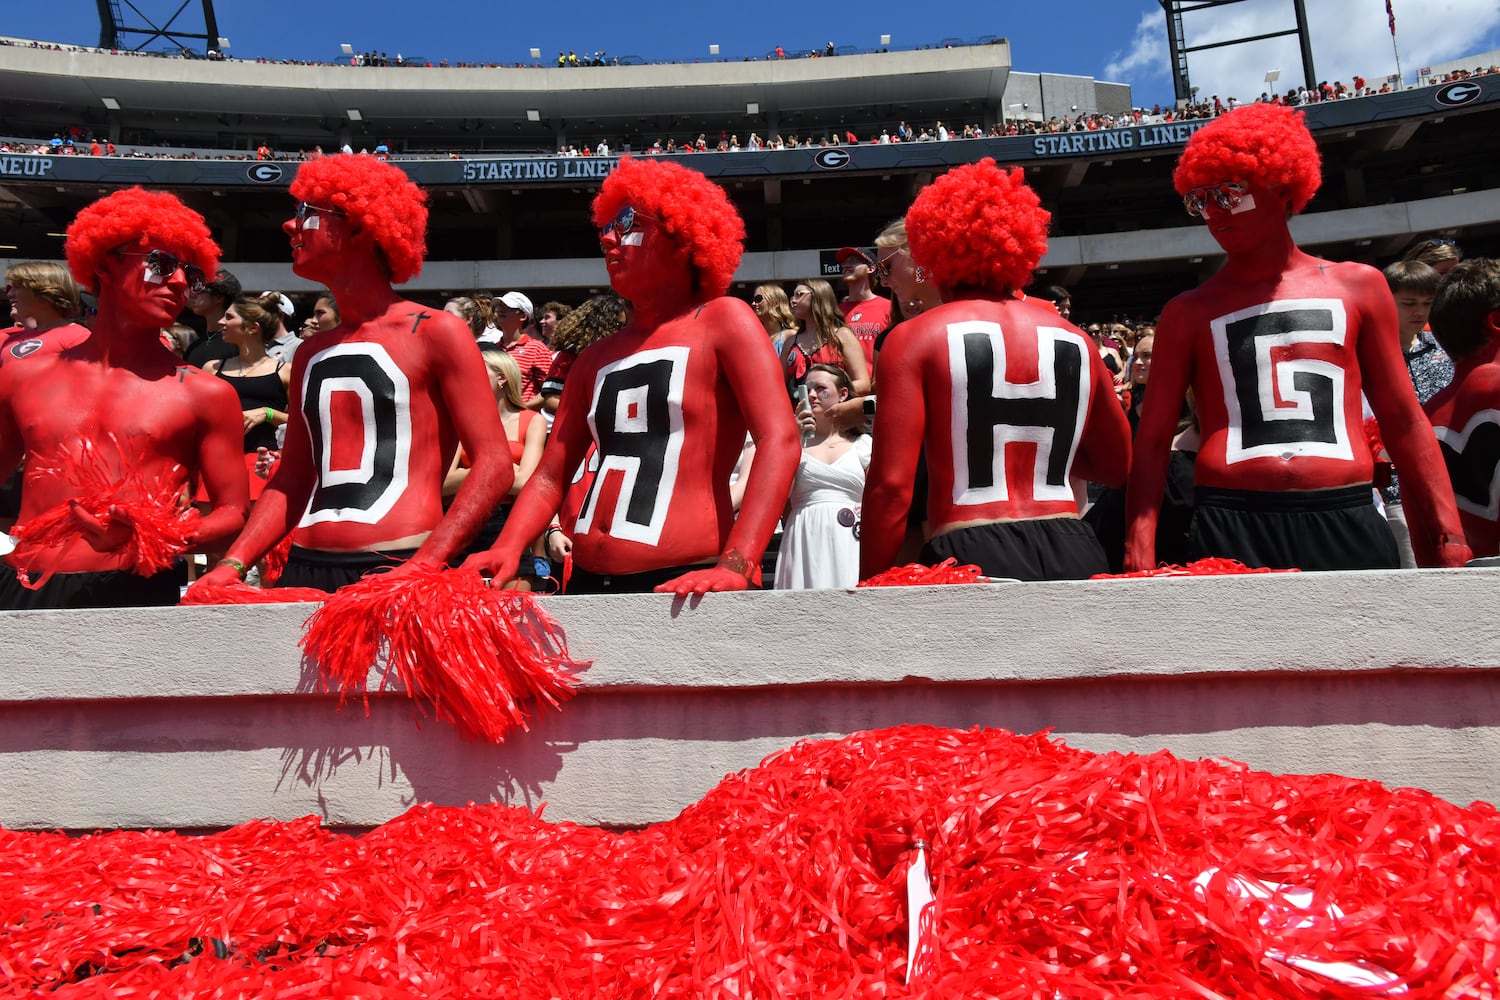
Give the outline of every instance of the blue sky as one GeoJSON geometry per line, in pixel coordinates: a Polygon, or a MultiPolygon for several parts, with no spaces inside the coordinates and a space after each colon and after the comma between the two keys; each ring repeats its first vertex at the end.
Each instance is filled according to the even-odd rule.
{"type": "MultiPolygon", "coordinates": [[[[952,2],[934,5],[883,0],[821,5],[772,0],[733,4],[571,2],[514,4],[468,0],[260,0],[221,0],[215,5],[220,34],[231,40],[231,56],[333,60],[341,44],[438,60],[529,62],[533,45],[552,61],[560,48],[640,56],[649,60],[709,58],[709,44],[719,44],[722,57],[760,56],[780,45],[791,51],[834,43],[872,49],[887,32],[895,48],[996,35],[1009,37],[1015,70],[1084,75],[1132,84],[1136,104],[1168,103],[1172,98],[1165,39],[1165,17],[1157,0],[1053,0],[1049,3],[952,2]]],[[[1500,49],[1500,5],[1493,0],[1394,0],[1402,66],[1409,82],[1420,65],[1500,49]]],[[[1355,72],[1371,79],[1395,71],[1383,0],[1307,0],[1319,78],[1348,80],[1355,72]]],[[[1252,99],[1261,91],[1266,70],[1281,69],[1283,85],[1301,75],[1293,39],[1278,39],[1191,55],[1189,70],[1201,93],[1252,99]]],[[[6,35],[84,44],[98,42],[97,0],[9,1],[0,29],[6,35]]],[[[1247,0],[1224,8],[1185,16],[1189,44],[1202,44],[1232,33],[1250,35],[1292,27],[1289,0],[1247,0]]],[[[132,0],[157,25],[165,22],[184,0],[132,0]]],[[[201,25],[201,6],[188,0],[178,26],[197,31],[201,25]]]]}

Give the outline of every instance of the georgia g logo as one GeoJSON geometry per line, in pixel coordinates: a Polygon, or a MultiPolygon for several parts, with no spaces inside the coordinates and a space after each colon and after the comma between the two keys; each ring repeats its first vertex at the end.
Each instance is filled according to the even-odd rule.
{"type": "Polygon", "coordinates": [[[1434,98],[1437,103],[1449,107],[1457,107],[1473,102],[1480,96],[1482,89],[1479,84],[1469,81],[1460,81],[1448,84],[1435,92],[1434,98]]]}
{"type": "Polygon", "coordinates": [[[256,183],[273,183],[281,179],[284,172],[282,167],[275,163],[263,162],[252,165],[247,172],[249,179],[256,183]]]}
{"type": "Polygon", "coordinates": [[[1329,357],[1330,350],[1339,354],[1346,344],[1347,324],[1344,303],[1338,299],[1284,299],[1265,303],[1212,319],[1210,326],[1228,419],[1225,464],[1266,457],[1312,457],[1353,460],[1353,453],[1343,412],[1347,372],[1341,363],[1329,357]]]}
{"type": "Polygon", "coordinates": [[[851,160],[851,154],[841,148],[831,147],[820,150],[814,157],[814,163],[819,167],[825,169],[839,169],[848,165],[851,160]]]}
{"type": "Polygon", "coordinates": [[[29,356],[42,348],[44,342],[40,339],[33,338],[22,341],[11,346],[7,351],[12,358],[19,359],[29,356]]]}

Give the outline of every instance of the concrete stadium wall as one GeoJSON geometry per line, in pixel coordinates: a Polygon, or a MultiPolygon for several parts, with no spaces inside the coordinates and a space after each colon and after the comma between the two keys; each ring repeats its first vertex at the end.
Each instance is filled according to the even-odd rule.
{"type": "Polygon", "coordinates": [[[417,802],[501,801],[546,809],[548,819],[629,826],[668,819],[729,774],[799,740],[906,723],[1044,730],[1082,748],[1234,758],[1273,772],[1333,772],[1426,788],[1456,802],[1500,799],[1500,617],[1493,612],[1500,570],[1462,570],[978,586],[874,591],[713,595],[693,604],[652,595],[551,599],[578,657],[593,660],[576,698],[498,746],[464,743],[448,725],[429,720],[417,728],[410,703],[396,693],[372,697],[369,715],[320,692],[295,643],[308,606],[0,613],[0,825],[15,829],[139,827],[213,828],[257,817],[317,815],[340,827],[374,826],[417,802]]]}

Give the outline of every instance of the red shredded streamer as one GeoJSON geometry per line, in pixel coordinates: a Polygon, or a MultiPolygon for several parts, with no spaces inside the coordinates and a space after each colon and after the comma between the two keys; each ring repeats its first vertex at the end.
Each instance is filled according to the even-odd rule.
{"type": "MultiPolygon", "coordinates": [[[[14,526],[11,533],[20,545],[55,551],[85,538],[81,526],[71,511],[73,502],[106,525],[114,518],[112,507],[133,521],[134,529],[126,544],[129,571],[146,578],[171,567],[178,557],[193,544],[201,518],[199,511],[186,503],[183,489],[187,476],[180,466],[173,466],[168,474],[148,481],[139,470],[131,469],[124,457],[109,461],[91,441],[82,441],[77,455],[65,452],[44,460],[48,465],[32,474],[50,476],[67,483],[77,491],[77,496],[14,526]]],[[[52,568],[33,565],[18,569],[18,579],[29,589],[39,589],[52,576],[52,568]],[[29,576],[40,569],[42,574],[34,581],[29,576]]],[[[119,455],[125,454],[112,434],[108,439],[119,455]]]]}
{"type": "Polygon", "coordinates": [[[183,606],[239,605],[327,601],[330,596],[327,592],[313,588],[262,588],[238,581],[219,586],[196,585],[190,588],[179,603],[183,606]]]}
{"type": "Polygon", "coordinates": [[[915,563],[889,569],[858,583],[859,588],[874,587],[919,586],[968,584],[987,582],[981,569],[973,565],[959,565],[955,559],[950,557],[938,564],[930,567],[915,563]]]}
{"type": "Polygon", "coordinates": [[[263,585],[270,588],[280,579],[288,563],[292,542],[293,535],[289,533],[263,557],[261,563],[262,571],[261,576],[263,585]]]}
{"type": "Polygon", "coordinates": [[[1277,777],[1230,762],[1082,752],[1041,736],[908,727],[798,745],[726,780],[674,820],[626,834],[545,821],[521,807],[418,808],[357,839],[322,829],[316,819],[250,822],[210,837],[119,831],[80,837],[0,832],[0,995],[61,997],[811,998],[1071,998],[1494,998],[1500,957],[1500,813],[1484,802],[1463,809],[1424,792],[1329,775],[1277,777]],[[930,962],[907,984],[905,874],[917,839],[926,842],[933,892],[930,962]],[[1338,970],[1364,969],[1379,988],[1333,979],[1338,970]]]}
{"type": "Polygon", "coordinates": [[[576,692],[575,669],[582,665],[569,657],[562,629],[531,593],[494,589],[475,572],[407,563],[402,572],[373,575],[337,591],[308,619],[301,645],[319,668],[326,684],[344,694],[363,693],[370,670],[378,662],[383,665],[380,690],[396,685],[468,737],[499,744],[514,727],[529,728],[528,704],[541,701],[555,708],[576,692]]]}
{"type": "Polygon", "coordinates": [[[1178,577],[1234,575],[1301,572],[1296,569],[1253,568],[1233,559],[1214,557],[1207,557],[1184,565],[1164,564],[1154,569],[1115,574],[1094,574],[1090,580],[1133,579],[1160,577],[1178,577]]]}

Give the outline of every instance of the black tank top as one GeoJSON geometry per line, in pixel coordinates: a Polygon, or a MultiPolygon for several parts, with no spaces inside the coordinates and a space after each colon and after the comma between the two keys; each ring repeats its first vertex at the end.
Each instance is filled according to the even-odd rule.
{"type": "MultiPolygon", "coordinates": [[[[264,375],[252,376],[228,375],[221,369],[215,373],[234,388],[239,398],[242,411],[267,408],[285,412],[288,404],[286,389],[278,375],[284,363],[278,360],[276,368],[271,372],[264,375]]],[[[255,452],[259,447],[276,448],[275,426],[268,421],[257,425],[244,435],[244,451],[248,453],[255,452]]]]}

